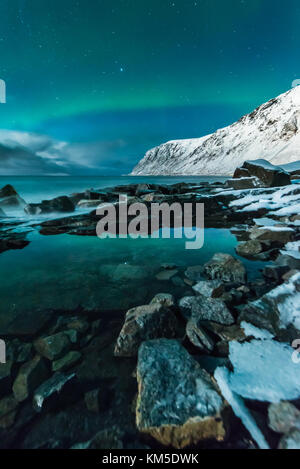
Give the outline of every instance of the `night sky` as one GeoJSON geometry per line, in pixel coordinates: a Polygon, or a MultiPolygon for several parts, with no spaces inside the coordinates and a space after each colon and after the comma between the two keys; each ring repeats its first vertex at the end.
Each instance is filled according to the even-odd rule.
{"type": "MultiPolygon", "coordinates": [[[[100,174],[127,173],[149,148],[170,139],[198,137],[231,123],[263,102],[289,89],[294,79],[300,78],[299,62],[300,40],[300,5],[299,0],[25,0],[0,0],[0,78],[7,82],[7,104],[0,104],[0,129],[34,132],[49,136],[47,145],[54,140],[68,142],[65,155],[61,150],[59,155],[62,172],[81,174],[87,173],[100,174]]],[[[4,166],[0,159],[0,174],[4,166]]]]}

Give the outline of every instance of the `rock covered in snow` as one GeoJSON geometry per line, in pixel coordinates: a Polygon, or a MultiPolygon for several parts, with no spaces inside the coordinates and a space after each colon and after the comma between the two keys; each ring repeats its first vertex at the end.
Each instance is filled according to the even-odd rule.
{"type": "Polygon", "coordinates": [[[232,175],[235,169],[247,160],[264,159],[275,165],[280,165],[300,160],[300,134],[299,130],[300,124],[300,87],[296,87],[262,105],[251,113],[243,117],[237,122],[210,135],[195,139],[170,141],[148,151],[145,156],[132,171],[132,175],[217,175],[232,175]]]}
{"type": "MultiPolygon", "coordinates": [[[[240,178],[241,173],[244,179],[245,173],[250,178],[256,178],[256,187],[276,187],[289,185],[291,182],[289,173],[279,167],[275,166],[268,161],[261,159],[257,159],[259,160],[247,161],[244,162],[241,168],[236,169],[233,178],[240,178]]],[[[255,187],[254,183],[252,187],[255,187]]]]}

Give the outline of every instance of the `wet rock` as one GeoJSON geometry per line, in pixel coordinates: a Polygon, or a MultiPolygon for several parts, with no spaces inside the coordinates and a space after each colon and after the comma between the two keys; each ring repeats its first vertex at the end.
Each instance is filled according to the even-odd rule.
{"type": "Polygon", "coordinates": [[[80,352],[76,351],[71,351],[61,358],[57,360],[52,363],[52,369],[54,372],[59,371],[65,371],[67,370],[77,363],[78,363],[82,356],[80,352]]]}
{"type": "Polygon", "coordinates": [[[193,286],[193,290],[197,293],[195,294],[200,294],[206,297],[217,298],[221,296],[224,292],[224,286],[222,282],[218,280],[212,280],[208,281],[201,281],[197,283],[197,284],[193,286]]]}
{"type": "Polygon", "coordinates": [[[15,397],[18,402],[22,402],[32,395],[34,391],[49,375],[49,371],[47,366],[45,360],[37,355],[30,361],[22,365],[14,382],[13,387],[13,392],[15,397]]]}
{"type": "Polygon", "coordinates": [[[300,430],[296,429],[292,430],[282,437],[279,443],[278,449],[293,450],[299,450],[300,448],[300,430]]]}
{"type": "Polygon", "coordinates": [[[139,351],[137,373],[139,391],[136,410],[136,420],[139,431],[150,435],[164,445],[176,448],[183,448],[207,439],[223,440],[226,433],[222,415],[224,408],[224,402],[210,377],[176,340],[159,339],[143,343],[139,351]]]}
{"type": "Polygon", "coordinates": [[[11,389],[12,379],[12,372],[13,362],[14,361],[10,360],[5,363],[1,363],[0,366],[0,397],[1,397],[9,393],[11,389]]]}
{"type": "Polygon", "coordinates": [[[132,309],[128,311],[125,318],[125,322],[117,340],[114,352],[115,356],[131,357],[137,355],[138,350],[142,342],[148,340],[161,337],[174,337],[177,325],[177,321],[175,316],[170,309],[163,306],[159,303],[141,306],[132,309]]]}
{"type": "Polygon", "coordinates": [[[55,198],[51,200],[45,200],[40,203],[31,204],[27,204],[24,209],[26,214],[33,215],[45,214],[53,212],[73,212],[75,209],[75,205],[69,197],[65,196],[61,196],[55,198]]]}
{"type": "Polygon", "coordinates": [[[241,243],[239,243],[236,247],[236,253],[240,256],[247,258],[253,258],[259,254],[264,251],[264,247],[262,243],[260,241],[256,240],[251,240],[241,243]]]}
{"type": "Polygon", "coordinates": [[[273,165],[265,160],[255,160],[251,161],[245,161],[241,167],[236,170],[233,177],[238,179],[241,175],[246,176],[255,177],[259,179],[264,187],[276,187],[288,185],[291,183],[290,179],[290,175],[285,171],[280,168],[273,165]]]}
{"type": "Polygon", "coordinates": [[[203,266],[201,265],[197,265],[195,266],[191,266],[187,268],[185,272],[185,277],[186,275],[187,279],[193,282],[196,282],[201,280],[203,272],[203,266]]]}
{"type": "Polygon", "coordinates": [[[184,317],[188,319],[192,317],[198,321],[212,321],[220,324],[229,325],[234,323],[234,319],[224,302],[218,299],[212,298],[208,298],[200,294],[195,297],[186,297],[182,298],[179,302],[179,307],[181,312],[184,317]]]}
{"type": "Polygon", "coordinates": [[[243,177],[230,179],[226,181],[226,186],[235,190],[240,190],[254,188],[259,187],[263,187],[262,183],[260,181],[257,177],[253,176],[251,177],[243,177]]]}
{"type": "Polygon", "coordinates": [[[273,403],[269,406],[268,411],[268,417],[269,427],[274,431],[278,433],[286,433],[294,428],[300,430],[300,412],[292,403],[283,401],[278,403],[273,403]]]}
{"type": "Polygon", "coordinates": [[[218,279],[224,282],[228,282],[245,283],[246,279],[246,270],[243,264],[237,259],[228,254],[220,253],[216,253],[210,261],[204,265],[204,272],[208,278],[213,279],[218,279]]]}
{"type": "Polygon", "coordinates": [[[55,407],[64,403],[66,399],[70,399],[70,395],[71,396],[75,397],[75,389],[74,387],[77,381],[75,373],[70,374],[66,374],[58,372],[46,381],[34,392],[33,401],[33,405],[34,409],[38,412],[55,408],[55,407]]]}
{"type": "Polygon", "coordinates": [[[155,297],[151,300],[150,304],[159,304],[165,307],[170,308],[174,306],[175,306],[176,302],[174,297],[172,294],[164,293],[159,293],[155,295],[155,297]]]}
{"type": "Polygon", "coordinates": [[[196,347],[201,350],[205,352],[211,352],[214,348],[214,342],[211,338],[201,326],[201,321],[197,321],[193,316],[187,323],[186,328],[186,334],[191,343],[196,347]]]}
{"type": "Polygon", "coordinates": [[[178,273],[178,270],[176,269],[172,270],[164,270],[160,272],[156,275],[156,279],[160,281],[168,281],[178,273]]]}
{"type": "Polygon", "coordinates": [[[84,397],[86,406],[89,411],[95,413],[99,413],[104,410],[107,409],[107,406],[109,402],[109,397],[108,390],[102,389],[94,389],[94,390],[87,392],[84,397]]]}
{"type": "Polygon", "coordinates": [[[71,344],[70,338],[68,336],[66,332],[61,332],[47,337],[43,337],[38,339],[34,342],[34,346],[37,352],[44,357],[50,360],[56,360],[70,350],[71,344]]]}

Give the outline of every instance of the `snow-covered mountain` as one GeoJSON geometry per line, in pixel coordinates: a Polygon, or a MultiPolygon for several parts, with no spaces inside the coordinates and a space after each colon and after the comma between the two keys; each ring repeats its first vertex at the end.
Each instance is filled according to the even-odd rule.
{"type": "Polygon", "coordinates": [[[300,85],[262,105],[230,126],[219,130],[212,134],[199,138],[184,140],[174,140],[161,145],[148,151],[145,156],[132,171],[131,175],[230,175],[246,160],[265,159],[276,165],[285,164],[300,160],[300,85]]]}

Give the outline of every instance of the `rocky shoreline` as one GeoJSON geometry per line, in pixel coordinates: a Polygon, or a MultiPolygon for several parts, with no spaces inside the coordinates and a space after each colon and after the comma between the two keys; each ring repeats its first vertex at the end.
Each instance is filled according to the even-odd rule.
{"type": "MultiPolygon", "coordinates": [[[[153,202],[205,203],[205,227],[230,228],[239,241],[235,257],[218,251],[205,265],[193,265],[183,268],[179,265],[162,264],[155,278],[162,286],[151,301],[143,301],[127,311],[76,310],[60,312],[43,311],[33,324],[25,316],[14,318],[0,334],[7,344],[7,362],[0,365],[0,448],[162,448],[166,446],[176,448],[300,448],[300,364],[293,361],[293,342],[300,338],[300,185],[292,182],[289,174],[265,162],[246,162],[227,183],[178,184],[167,186],[152,184],[134,184],[64,196],[37,204],[27,204],[10,185],[0,191],[0,253],[10,249],[27,249],[26,230],[14,229],[23,223],[10,214],[21,208],[27,215],[26,225],[46,236],[65,234],[76,236],[96,236],[97,217],[95,207],[111,201],[117,205],[119,194],[127,194],[129,203],[142,202],[149,205],[153,202]],[[261,279],[250,279],[241,258],[262,261],[264,265],[261,279]],[[60,216],[46,221],[37,222],[34,216],[59,212],[60,216]],[[170,283],[179,288],[177,295],[164,292],[164,286],[170,283]],[[90,209],[88,213],[76,213],[76,207],[90,209]]],[[[135,266],[121,265],[113,270],[114,279],[140,275],[135,266]]]]}

